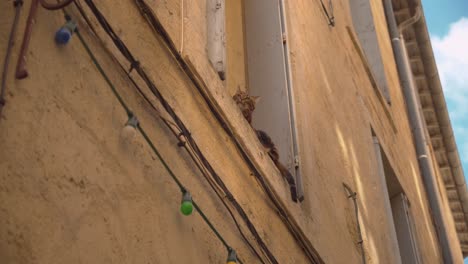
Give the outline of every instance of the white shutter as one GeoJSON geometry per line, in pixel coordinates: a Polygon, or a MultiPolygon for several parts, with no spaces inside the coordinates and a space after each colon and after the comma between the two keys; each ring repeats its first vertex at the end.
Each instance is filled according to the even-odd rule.
{"type": "Polygon", "coordinates": [[[248,76],[248,90],[251,95],[261,96],[253,115],[253,126],[257,129],[263,130],[270,136],[277,147],[280,155],[280,160],[296,178],[297,194],[300,201],[303,196],[302,182],[299,172],[298,150],[296,142],[296,133],[294,123],[292,89],[289,73],[288,50],[286,39],[286,29],[282,2],[277,0],[257,0],[253,1],[244,1],[248,76]]]}
{"type": "Polygon", "coordinates": [[[224,80],[225,78],[226,66],[226,59],[225,36],[225,0],[207,0],[207,22],[208,20],[207,28],[207,32],[208,56],[213,66],[218,73],[221,79],[224,80]]]}
{"type": "Polygon", "coordinates": [[[418,248],[416,242],[413,228],[414,227],[409,209],[408,201],[406,197],[403,193],[400,193],[391,198],[392,210],[394,221],[396,227],[397,237],[398,241],[402,260],[402,264],[420,264],[420,258],[418,248]]]}

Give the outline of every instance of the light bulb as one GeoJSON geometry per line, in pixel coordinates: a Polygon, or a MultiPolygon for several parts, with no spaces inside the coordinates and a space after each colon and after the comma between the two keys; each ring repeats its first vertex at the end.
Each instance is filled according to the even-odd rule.
{"type": "Polygon", "coordinates": [[[134,139],[136,134],[136,130],[134,127],[125,125],[127,126],[124,126],[121,132],[121,136],[124,142],[131,143],[134,139]]]}
{"type": "Polygon", "coordinates": [[[181,210],[182,214],[183,214],[186,216],[190,215],[192,213],[193,209],[193,204],[191,195],[188,191],[184,191],[183,193],[180,210],[181,210]]]}
{"type": "Polygon", "coordinates": [[[132,143],[135,137],[136,133],[136,129],[138,125],[138,120],[135,115],[132,114],[134,113],[130,113],[129,116],[129,118],[122,130],[121,133],[122,139],[127,143],[132,143]]]}
{"type": "Polygon", "coordinates": [[[56,32],[55,36],[55,40],[57,44],[59,44],[64,45],[68,43],[73,33],[76,29],[77,27],[76,23],[71,20],[69,20],[56,32]]]}
{"type": "Polygon", "coordinates": [[[229,250],[227,260],[227,264],[236,264],[237,262],[237,255],[235,250],[231,248],[229,248],[229,250]]]}

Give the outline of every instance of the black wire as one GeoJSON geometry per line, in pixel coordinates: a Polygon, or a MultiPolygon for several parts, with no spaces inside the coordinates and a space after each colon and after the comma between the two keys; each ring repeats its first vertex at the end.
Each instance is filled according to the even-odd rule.
{"type": "MultiPolygon", "coordinates": [[[[192,146],[189,144],[185,144],[180,137],[181,133],[180,128],[177,133],[174,129],[178,129],[173,122],[171,127],[171,122],[167,120],[160,115],[159,111],[153,104],[129,74],[127,74],[133,85],[137,90],[138,92],[157,114],[166,125],[172,133],[179,141],[179,146],[183,147],[189,155],[190,157],[209,184],[212,189],[218,197],[228,212],[242,237],[252,251],[260,259],[261,263],[265,263],[248,239],[244,233],[232,211],[227,204],[225,200],[226,195],[219,192],[223,190],[221,190],[213,183],[211,179],[207,173],[199,157],[194,154],[192,146]]],[[[119,64],[122,68],[125,72],[125,69],[119,64]]]]}
{"type": "MultiPolygon", "coordinates": [[[[120,95],[113,84],[105,73],[87,44],[82,37],[79,31],[75,31],[79,39],[85,48],[88,54],[99,71],[108,84],[116,98],[117,98],[122,107],[124,108],[128,115],[132,114],[125,102],[120,95]]],[[[155,146],[139,123],[138,122],[137,128],[140,133],[153,151],[158,157],[161,162],[171,177],[176,183],[182,193],[186,192],[187,190],[180,181],[168,165],[155,146]]],[[[197,203],[192,198],[192,203],[195,208],[202,218],[223,244],[226,248],[229,253],[232,249],[204,213],[197,203]]],[[[243,263],[239,257],[237,259],[239,263],[243,263]]]]}
{"type": "MultiPolygon", "coordinates": [[[[228,212],[242,237],[252,251],[259,259],[261,263],[265,263],[244,233],[232,211],[227,204],[225,200],[226,195],[221,193],[222,190],[219,189],[212,180],[203,166],[203,164],[199,157],[195,155],[192,145],[190,143],[182,141],[181,137],[181,130],[173,123],[166,119],[162,117],[159,111],[149,99],[146,95],[130,75],[127,72],[127,75],[131,82],[138,92],[150,106],[157,114],[172,133],[179,141],[179,146],[184,148],[198,169],[202,174],[209,184],[212,189],[218,197],[228,212]],[[173,130],[177,128],[177,131],[173,130]]],[[[118,64],[124,72],[126,72],[122,65],[119,62],[118,64]]]]}
{"type": "MultiPolygon", "coordinates": [[[[254,253],[259,257],[262,263],[264,263],[250,242],[246,237],[241,228],[230,208],[228,206],[219,192],[216,188],[211,181],[209,181],[205,171],[204,171],[199,163],[199,160],[195,161],[195,156],[188,150],[186,144],[182,145],[194,161],[196,165],[208,181],[208,182],[225,207],[228,211],[235,224],[241,235],[254,253]]],[[[120,66],[123,71],[127,73],[127,77],[129,78],[131,82],[138,92],[157,114],[173,134],[176,137],[180,139],[179,134],[174,131],[174,128],[178,129],[178,127],[174,124],[168,120],[161,116],[161,114],[157,108],[153,104],[142,90],[131,76],[125,70],[121,64],[116,60],[117,64],[120,66]]],[[[95,34],[94,28],[91,27],[92,25],[83,10],[81,6],[75,1],[77,8],[87,23],[95,34]]],[[[206,216],[202,213],[202,217],[206,219],[206,216]]],[[[120,102],[122,97],[117,96],[120,102]]],[[[106,80],[109,79],[104,75],[106,80]]],[[[228,245],[224,243],[226,247],[228,245]]],[[[180,134],[180,128],[179,131],[180,134]]],[[[195,206],[198,207],[198,205],[195,206]]]]}
{"type": "MultiPolygon", "coordinates": [[[[241,235],[250,248],[260,260],[263,264],[264,262],[258,252],[257,252],[244,233],[241,228],[231,209],[229,207],[224,199],[225,195],[221,194],[221,190],[212,181],[202,164],[198,156],[194,155],[193,150],[190,144],[181,144],[182,142],[181,137],[180,139],[181,132],[180,128],[177,127],[177,125],[168,120],[163,117],[158,109],[154,105],[131,76],[115,57],[107,50],[112,57],[113,57],[115,61],[126,74],[129,79],[138,92],[152,109],[156,112],[159,118],[163,121],[166,126],[176,138],[180,141],[179,144],[185,149],[192,159],[199,170],[208,182],[210,186],[219,198],[231,217],[241,235]]],[[[81,6],[76,0],[75,4],[78,10],[94,34],[97,36],[96,32],[81,6]]]]}

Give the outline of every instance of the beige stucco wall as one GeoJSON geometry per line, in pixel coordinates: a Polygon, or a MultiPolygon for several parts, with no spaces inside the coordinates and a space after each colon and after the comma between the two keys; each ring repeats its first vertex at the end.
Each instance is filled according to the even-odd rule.
{"type": "MultiPolygon", "coordinates": [[[[52,39],[55,31],[63,22],[63,13],[39,10],[26,63],[31,77],[20,81],[13,79],[19,47],[30,1],[25,1],[7,83],[7,104],[0,119],[0,258],[6,263],[224,263],[227,252],[197,214],[185,218],[179,213],[180,193],[154,154],[138,135],[130,146],[122,140],[120,131],[127,117],[76,37],[66,47],[57,47],[52,39]]],[[[148,1],[184,57],[191,62],[232,124],[242,142],[246,142],[252,157],[326,263],[360,263],[353,207],[342,186],[344,181],[357,191],[368,263],[395,263],[387,233],[389,223],[382,215],[382,189],[378,188],[377,168],[371,136],[371,126],[377,134],[398,178],[411,202],[423,263],[440,263],[440,253],[419,171],[389,43],[382,44],[392,99],[392,106],[383,105],[371,84],[346,28],[352,25],[346,2],[335,1],[336,28],[327,27],[319,2],[300,0],[286,3],[294,87],[305,196],[302,205],[290,202],[287,186],[269,159],[262,153],[254,134],[231,101],[230,92],[245,83],[245,52],[239,46],[228,51],[228,66],[237,70],[224,83],[219,80],[206,55],[206,1],[169,0],[165,1],[148,1]]],[[[308,263],[306,258],[240,155],[233,142],[221,128],[198,92],[139,13],[132,1],[95,0],[98,6],[190,130],[203,152],[250,217],[264,240],[280,263],[308,263]]],[[[245,263],[259,263],[242,239],[221,203],[183,150],[177,147],[177,141],[138,94],[115,62],[125,62],[101,29],[97,28],[99,35],[116,59],[112,58],[76,15],[81,31],[103,67],[140,120],[141,124],[174,171],[245,263]]],[[[1,2],[0,8],[7,15],[0,17],[0,57],[4,56],[5,45],[13,15],[11,3],[1,2]]],[[[232,23],[227,23],[227,30],[235,30],[234,37],[240,42],[242,37],[232,23]]],[[[383,27],[382,16],[377,16],[379,29],[383,27]]],[[[243,14],[237,5],[234,14],[243,14]]]]}

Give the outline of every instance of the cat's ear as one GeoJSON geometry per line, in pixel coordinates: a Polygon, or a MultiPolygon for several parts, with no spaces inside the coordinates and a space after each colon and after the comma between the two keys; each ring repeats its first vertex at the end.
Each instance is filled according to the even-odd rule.
{"type": "Polygon", "coordinates": [[[259,102],[261,97],[259,96],[251,96],[251,98],[255,101],[253,102],[258,103],[259,102]]]}

